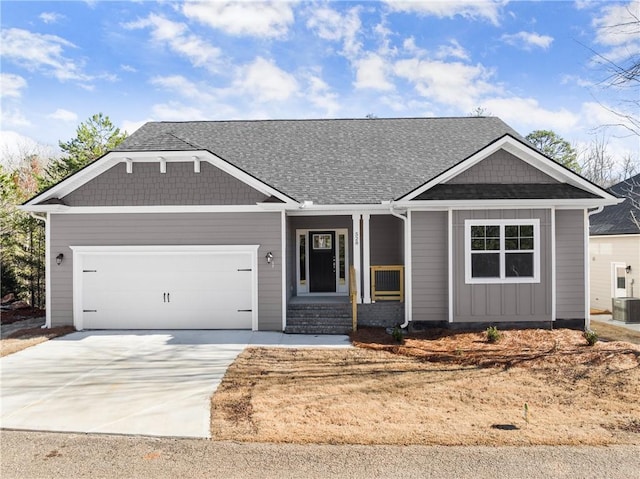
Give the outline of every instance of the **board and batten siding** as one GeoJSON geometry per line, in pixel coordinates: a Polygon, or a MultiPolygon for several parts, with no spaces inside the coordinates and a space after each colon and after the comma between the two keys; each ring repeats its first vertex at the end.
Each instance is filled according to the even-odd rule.
{"type": "Polygon", "coordinates": [[[585,243],[585,215],[584,210],[556,210],[556,318],[561,319],[585,319],[585,248],[589,247],[585,243]]]}
{"type": "Polygon", "coordinates": [[[524,210],[487,210],[453,211],[453,267],[454,275],[453,322],[502,322],[547,321],[552,320],[552,314],[551,215],[551,210],[544,209],[524,210]],[[540,220],[540,283],[492,284],[465,284],[465,219],[476,219],[499,220],[506,219],[528,219],[535,218],[540,220]]]}
{"type": "Polygon", "coordinates": [[[412,321],[446,321],[448,317],[448,234],[447,229],[448,213],[442,211],[428,212],[411,212],[411,252],[412,264],[411,273],[412,295],[412,321]]]}
{"type": "Polygon", "coordinates": [[[283,262],[281,256],[281,213],[168,213],[138,214],[54,214],[50,215],[51,279],[51,326],[73,325],[73,255],[70,246],[189,245],[259,245],[258,256],[258,330],[282,330],[282,283],[281,278],[283,262]],[[269,251],[275,256],[272,265],[267,265],[264,258],[269,251]],[[55,264],[55,257],[60,253],[64,253],[64,262],[59,266],[55,264]]]}

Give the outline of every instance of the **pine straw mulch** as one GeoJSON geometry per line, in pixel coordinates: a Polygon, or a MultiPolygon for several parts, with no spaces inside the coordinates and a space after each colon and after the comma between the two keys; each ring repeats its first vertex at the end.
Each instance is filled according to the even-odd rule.
{"type": "Polygon", "coordinates": [[[63,326],[46,329],[40,327],[17,330],[6,337],[0,340],[0,357],[6,356],[57,337],[63,336],[76,331],[73,326],[63,326]]]}
{"type": "Polygon", "coordinates": [[[537,329],[500,331],[501,339],[495,343],[488,342],[486,332],[454,332],[449,330],[435,329],[408,335],[400,345],[382,328],[363,328],[351,334],[352,343],[358,347],[386,351],[431,362],[446,363],[483,367],[518,367],[532,369],[558,369],[576,366],[586,366],[607,365],[613,367],[628,367],[637,364],[640,356],[640,346],[625,342],[598,342],[593,346],[588,346],[582,332],[568,329],[548,330],[537,329]]]}
{"type": "Polygon", "coordinates": [[[212,398],[211,430],[213,439],[258,442],[346,444],[502,445],[640,444],[640,346],[622,342],[600,342],[590,348],[579,331],[559,330],[504,331],[502,340],[494,344],[486,343],[485,333],[430,332],[407,337],[403,345],[395,343],[384,330],[362,329],[353,335],[354,349],[323,349],[247,348],[232,365],[212,398]]]}

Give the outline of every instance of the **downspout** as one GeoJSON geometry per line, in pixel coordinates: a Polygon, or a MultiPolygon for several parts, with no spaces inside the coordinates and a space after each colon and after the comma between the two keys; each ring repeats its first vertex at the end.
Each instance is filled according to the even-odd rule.
{"type": "MultiPolygon", "coordinates": [[[[585,226],[585,250],[585,269],[586,285],[585,316],[585,330],[588,331],[590,330],[590,276],[589,272],[590,268],[589,253],[589,220],[585,226]]],[[[600,206],[590,211],[587,209],[587,220],[592,214],[597,214],[603,211],[604,206],[600,206]]]]}
{"type": "MultiPolygon", "coordinates": [[[[408,245],[410,241],[410,235],[408,229],[408,218],[394,211],[394,203],[392,199],[389,203],[390,204],[389,211],[391,215],[397,217],[403,221],[404,229],[404,241],[405,271],[406,273],[407,260],[407,256],[409,249],[408,245]]],[[[404,317],[405,315],[404,323],[399,326],[404,329],[408,326],[409,320],[409,312],[410,305],[407,304],[406,297],[405,300],[405,306],[404,317]]],[[[409,291],[411,285],[407,283],[409,283],[405,277],[405,290],[409,291]]]]}
{"type": "Polygon", "coordinates": [[[49,264],[49,254],[50,256],[48,241],[49,241],[48,226],[48,215],[44,216],[40,216],[33,212],[29,212],[29,215],[35,219],[43,221],[45,228],[45,299],[46,317],[45,324],[40,328],[45,329],[51,327],[50,309],[49,292],[50,285],[48,280],[49,264]]]}

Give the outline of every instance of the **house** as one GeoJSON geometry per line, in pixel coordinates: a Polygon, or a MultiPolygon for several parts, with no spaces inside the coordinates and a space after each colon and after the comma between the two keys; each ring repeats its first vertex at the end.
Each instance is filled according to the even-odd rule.
{"type": "Polygon", "coordinates": [[[640,222],[640,173],[609,188],[609,192],[625,199],[622,203],[605,207],[590,217],[590,236],[589,247],[591,284],[590,297],[590,306],[595,309],[612,311],[612,298],[631,297],[640,297],[640,222]]]}
{"type": "Polygon", "coordinates": [[[25,203],[22,209],[41,215],[47,222],[47,326],[72,324],[78,329],[163,329],[167,328],[281,330],[292,332],[344,332],[352,327],[349,298],[353,298],[359,325],[435,325],[455,328],[489,324],[531,326],[568,325],[583,327],[588,316],[588,209],[615,204],[619,199],[540,153],[497,117],[440,118],[159,122],[146,123],[113,151],[25,203]]]}

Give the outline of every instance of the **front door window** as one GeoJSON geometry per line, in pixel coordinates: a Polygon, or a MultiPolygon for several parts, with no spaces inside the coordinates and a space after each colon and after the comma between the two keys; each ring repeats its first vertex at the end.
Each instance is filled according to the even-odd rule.
{"type": "Polygon", "coordinates": [[[625,297],[627,296],[626,287],[626,265],[623,263],[613,263],[613,289],[615,298],[625,297]]]}

